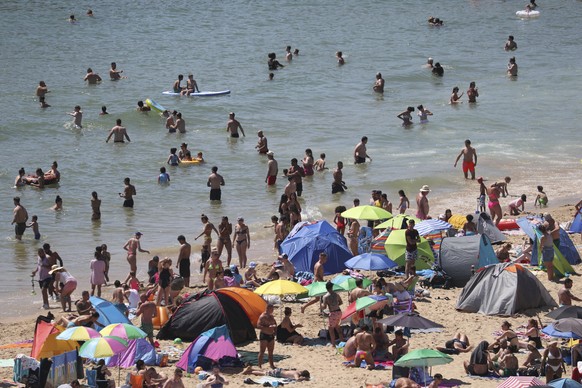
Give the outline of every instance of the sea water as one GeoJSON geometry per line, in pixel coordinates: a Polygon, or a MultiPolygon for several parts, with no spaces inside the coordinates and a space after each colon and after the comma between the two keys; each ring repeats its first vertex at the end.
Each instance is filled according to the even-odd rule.
{"type": "MultiPolygon", "coordinates": [[[[243,215],[252,233],[250,260],[271,260],[272,230],[268,228],[286,181],[280,176],[275,189],[265,187],[266,158],[255,153],[256,132],[263,129],[282,171],[293,158],[303,159],[305,148],[312,148],[315,158],[325,151],[328,168],[343,160],[347,193],[331,195],[332,172],[318,173],[304,180],[303,218],[331,218],[336,205],[350,206],[356,196],[366,203],[371,189],[381,189],[397,204],[397,191],[404,188],[412,202],[422,184],[430,185],[431,214],[443,213],[445,208],[474,209],[478,186],[465,180],[453,163],[468,137],[479,154],[477,173],[492,181],[512,175],[510,190],[518,188],[533,198],[537,184],[544,185],[551,199],[581,196],[580,93],[581,85],[581,1],[540,2],[541,17],[524,21],[514,15],[527,2],[449,0],[445,2],[407,1],[244,1],[100,2],[91,4],[95,17],[84,16],[90,3],[64,0],[59,2],[5,1],[0,2],[0,194],[2,199],[0,255],[3,259],[0,296],[13,307],[30,288],[30,273],[35,267],[37,248],[47,241],[63,257],[67,269],[84,284],[88,282],[90,261],[96,244],[108,243],[113,256],[112,271],[118,277],[128,269],[122,247],[137,229],[143,232],[142,247],[157,252],[177,248],[176,236],[183,233],[191,243],[201,230],[200,215],[205,212],[216,225],[224,214],[233,222],[243,215]],[[39,190],[29,187],[14,189],[12,184],[20,166],[31,174],[38,166],[46,170],[57,159],[62,176],[59,186],[39,190]],[[148,98],[182,113],[187,123],[187,134],[169,134],[157,113],[137,113],[136,102],[148,98]],[[11,222],[14,196],[20,196],[30,215],[38,215],[42,240],[35,242],[29,229],[22,242],[15,241],[11,222]],[[178,75],[192,73],[202,91],[232,90],[231,95],[206,99],[162,96],[178,75]],[[193,153],[203,151],[206,165],[172,168],[165,164],[171,147],[178,147],[185,141],[193,153]],[[434,113],[428,124],[403,128],[397,114],[420,103],[434,113]],[[222,203],[209,203],[206,182],[213,164],[225,178],[222,203]],[[448,105],[453,86],[465,91],[473,80],[481,93],[477,104],[448,105]],[[105,144],[105,137],[120,117],[132,140],[129,144],[105,144]],[[369,137],[368,152],[374,160],[366,165],[353,165],[353,148],[363,135],[369,137]],[[230,111],[235,112],[247,136],[236,140],[228,138],[224,128],[230,111]],[[134,210],[122,209],[123,178],[130,177],[137,190],[134,210]],[[97,191],[102,201],[102,221],[91,222],[90,192],[97,191]],[[47,83],[49,109],[40,109],[33,92],[41,79],[47,83]],[[276,71],[274,81],[268,81],[267,54],[274,51],[286,68],[276,71]],[[429,56],[444,66],[445,76],[437,79],[424,66],[429,56]],[[89,66],[103,77],[101,85],[87,86],[82,80],[89,66]],[[84,114],[82,129],[73,129],[69,115],[80,104],[84,114]],[[127,78],[113,83],[108,76],[109,63],[115,61],[127,78]],[[516,56],[520,75],[514,80],[505,75],[509,57],[516,56]],[[387,80],[383,96],[371,91],[377,71],[387,80]],[[169,187],[158,186],[157,177],[163,165],[172,177],[169,187]],[[284,61],[284,48],[289,45],[301,52],[290,64],[284,61]],[[508,35],[514,35],[519,50],[509,53],[502,50],[508,35]],[[444,19],[444,27],[430,27],[426,20],[430,15],[444,19]],[[56,195],[63,197],[64,211],[50,211],[56,195]],[[335,51],[343,51],[346,64],[338,68],[335,51]],[[99,116],[101,105],[107,105],[109,116],[99,116]],[[66,21],[74,13],[78,23],[66,21]]],[[[143,279],[147,254],[140,254],[139,274],[143,279]]],[[[17,307],[0,314],[18,314],[17,307]]]]}

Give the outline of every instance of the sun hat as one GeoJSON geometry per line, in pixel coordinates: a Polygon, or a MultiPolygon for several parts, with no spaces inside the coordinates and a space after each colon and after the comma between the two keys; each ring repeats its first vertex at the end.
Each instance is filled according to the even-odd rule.
{"type": "Polygon", "coordinates": [[[428,185],[423,185],[420,190],[420,192],[429,192],[431,191],[428,185]]]}
{"type": "Polygon", "coordinates": [[[537,348],[537,345],[535,341],[528,341],[528,346],[530,346],[534,348],[537,348]]]}
{"type": "Polygon", "coordinates": [[[249,268],[256,268],[257,264],[256,262],[250,262],[249,264],[249,268]]]}
{"type": "Polygon", "coordinates": [[[61,267],[57,265],[53,265],[51,268],[50,272],[49,270],[49,275],[51,275],[55,272],[59,271],[60,270],[65,268],[63,267],[61,267]]]}

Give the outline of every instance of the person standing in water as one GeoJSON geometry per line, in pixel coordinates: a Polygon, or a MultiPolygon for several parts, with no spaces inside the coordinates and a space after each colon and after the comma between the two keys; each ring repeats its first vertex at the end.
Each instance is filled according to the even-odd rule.
{"type": "Polygon", "coordinates": [[[69,115],[73,117],[74,119],[73,124],[76,128],[81,129],[82,127],[82,116],[83,114],[79,105],[78,105],[74,107],[74,112],[66,113],[69,115]]]}
{"type": "Polygon", "coordinates": [[[20,203],[20,197],[14,197],[13,200],[15,207],[13,211],[13,218],[12,225],[16,224],[15,229],[15,237],[17,240],[21,240],[25,230],[26,230],[26,223],[28,220],[28,215],[27,211],[20,203]]]}
{"type": "Polygon", "coordinates": [[[357,164],[362,164],[366,162],[366,158],[370,159],[371,163],[372,159],[367,153],[366,145],[369,139],[365,136],[363,136],[360,141],[356,146],[354,150],[353,157],[354,155],[354,163],[357,164]]]}
{"type": "Polygon", "coordinates": [[[517,77],[518,73],[518,65],[517,65],[515,57],[511,57],[509,61],[509,63],[507,67],[507,75],[511,77],[517,77]]]}
{"type": "Polygon", "coordinates": [[[343,166],[343,162],[339,161],[337,163],[337,167],[333,172],[333,177],[334,181],[332,183],[332,194],[344,192],[347,187],[344,182],[343,179],[343,171],[342,173],[343,166]]]}
{"type": "Polygon", "coordinates": [[[36,95],[38,98],[39,103],[41,108],[46,108],[51,106],[45,102],[45,96],[48,92],[49,94],[48,88],[45,82],[44,81],[40,81],[38,86],[36,90],[36,95]]]}
{"type": "Polygon", "coordinates": [[[221,186],[224,186],[225,184],[224,178],[216,172],[219,170],[217,166],[213,166],[211,170],[212,172],[208,178],[207,185],[210,189],[210,201],[221,201],[221,186]]]}
{"type": "Polygon", "coordinates": [[[226,126],[226,132],[229,132],[231,138],[239,138],[238,128],[240,130],[244,138],[245,134],[243,129],[239,121],[235,119],[235,113],[230,111],[229,115],[229,119],[226,126]]]}
{"type": "Polygon", "coordinates": [[[506,42],[504,47],[505,51],[513,51],[517,49],[517,44],[514,40],[514,36],[512,35],[511,34],[508,38],[507,42],[506,42]]]}
{"type": "Polygon", "coordinates": [[[377,93],[382,93],[384,92],[384,88],[385,82],[383,78],[382,79],[382,75],[379,71],[376,75],[376,80],[373,86],[373,90],[377,93]]]}
{"type": "Polygon", "coordinates": [[[267,154],[269,150],[268,148],[268,144],[267,139],[264,135],[263,131],[259,130],[257,133],[258,139],[257,145],[255,147],[257,150],[259,154],[267,154]]]}
{"type": "Polygon", "coordinates": [[[113,82],[122,78],[121,74],[123,73],[123,70],[117,70],[117,66],[115,62],[111,62],[111,67],[109,71],[110,78],[113,82]]]}
{"type": "Polygon", "coordinates": [[[407,127],[413,124],[412,121],[412,117],[411,113],[414,112],[414,107],[410,106],[409,106],[406,111],[404,111],[397,115],[397,117],[403,121],[402,126],[407,127]]]}
{"type": "Polygon", "coordinates": [[[101,202],[101,201],[98,197],[98,193],[95,191],[93,191],[91,201],[92,215],[91,219],[94,221],[100,220],[101,216],[100,208],[101,202]]]}
{"type": "Polygon", "coordinates": [[[337,53],[336,51],[336,56],[338,65],[341,66],[345,64],[345,60],[344,60],[342,51],[338,51],[337,53]]]}
{"type": "Polygon", "coordinates": [[[275,185],[277,177],[278,171],[278,163],[274,158],[274,152],[272,151],[268,151],[267,154],[268,162],[267,166],[268,168],[267,175],[265,181],[269,187],[275,185]]]}
{"type": "Polygon", "coordinates": [[[418,107],[417,105],[418,114],[420,121],[421,125],[422,124],[428,123],[428,116],[432,116],[433,114],[432,112],[427,109],[424,108],[423,105],[419,105],[418,107]]]}
{"type": "Polygon", "coordinates": [[[123,193],[119,193],[119,196],[125,199],[123,205],[123,207],[129,208],[133,208],[134,204],[133,197],[137,194],[136,191],[135,186],[130,183],[130,179],[131,178],[127,177],[124,180],[125,187],[123,193]]]}
{"type": "Polygon", "coordinates": [[[468,100],[469,103],[477,103],[476,98],[479,97],[478,88],[476,88],[476,84],[473,80],[473,82],[470,82],[470,84],[469,88],[466,93],[468,100]]]}
{"type": "Polygon", "coordinates": [[[88,67],[87,72],[87,73],[84,78],[84,81],[88,82],[89,85],[96,85],[97,83],[102,81],[102,79],[98,74],[94,73],[92,69],[88,67]]]}
{"type": "Polygon", "coordinates": [[[113,135],[114,141],[114,143],[124,143],[124,138],[125,140],[126,138],[129,143],[131,141],[127,133],[126,128],[121,126],[122,120],[117,118],[116,122],[116,126],[115,126],[111,129],[106,141],[107,144],[108,142],[113,135]]]}
{"type": "Polygon", "coordinates": [[[463,163],[462,168],[466,180],[468,177],[468,172],[472,173],[471,174],[471,179],[474,180],[475,178],[475,168],[477,164],[477,154],[475,149],[471,146],[471,142],[468,138],[465,142],[465,148],[462,149],[460,153],[457,157],[454,166],[456,169],[457,164],[461,157],[463,157],[463,163]]]}

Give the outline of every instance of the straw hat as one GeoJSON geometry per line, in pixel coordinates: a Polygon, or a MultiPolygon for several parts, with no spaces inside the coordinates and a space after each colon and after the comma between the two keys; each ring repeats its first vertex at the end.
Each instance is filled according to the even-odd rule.
{"type": "Polygon", "coordinates": [[[51,268],[50,272],[49,270],[49,275],[51,275],[56,272],[61,270],[65,268],[63,267],[61,267],[57,265],[53,265],[51,268]]]}
{"type": "Polygon", "coordinates": [[[428,185],[423,185],[420,190],[420,192],[429,192],[431,191],[428,185]]]}
{"type": "Polygon", "coordinates": [[[537,349],[537,345],[535,341],[528,341],[528,346],[530,346],[535,349],[536,347],[537,349]]]}
{"type": "Polygon", "coordinates": [[[557,341],[553,341],[549,342],[547,346],[549,347],[552,346],[556,346],[560,343],[557,341]]]}

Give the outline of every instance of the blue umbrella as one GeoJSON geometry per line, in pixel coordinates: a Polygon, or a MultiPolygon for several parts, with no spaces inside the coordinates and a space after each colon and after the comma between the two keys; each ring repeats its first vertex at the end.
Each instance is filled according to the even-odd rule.
{"type": "Polygon", "coordinates": [[[445,230],[452,228],[451,224],[445,221],[438,219],[429,219],[422,221],[413,227],[418,231],[421,236],[424,236],[433,232],[445,230]]]}
{"type": "Polygon", "coordinates": [[[555,388],[578,388],[582,387],[582,384],[581,384],[574,380],[569,378],[560,378],[562,379],[557,379],[552,381],[547,384],[548,385],[555,388]]]}
{"type": "Polygon", "coordinates": [[[351,276],[349,275],[338,275],[331,279],[331,282],[334,284],[338,284],[338,285],[351,278],[351,276]]]}
{"type": "Polygon", "coordinates": [[[582,339],[582,337],[581,337],[576,334],[572,332],[563,332],[556,329],[555,330],[554,326],[551,324],[542,329],[543,333],[552,337],[563,338],[565,338],[582,339]]]}
{"type": "Polygon", "coordinates": [[[395,262],[388,258],[387,256],[373,253],[365,253],[354,257],[345,262],[345,266],[349,268],[356,269],[372,271],[383,270],[399,266],[395,262]]]}

